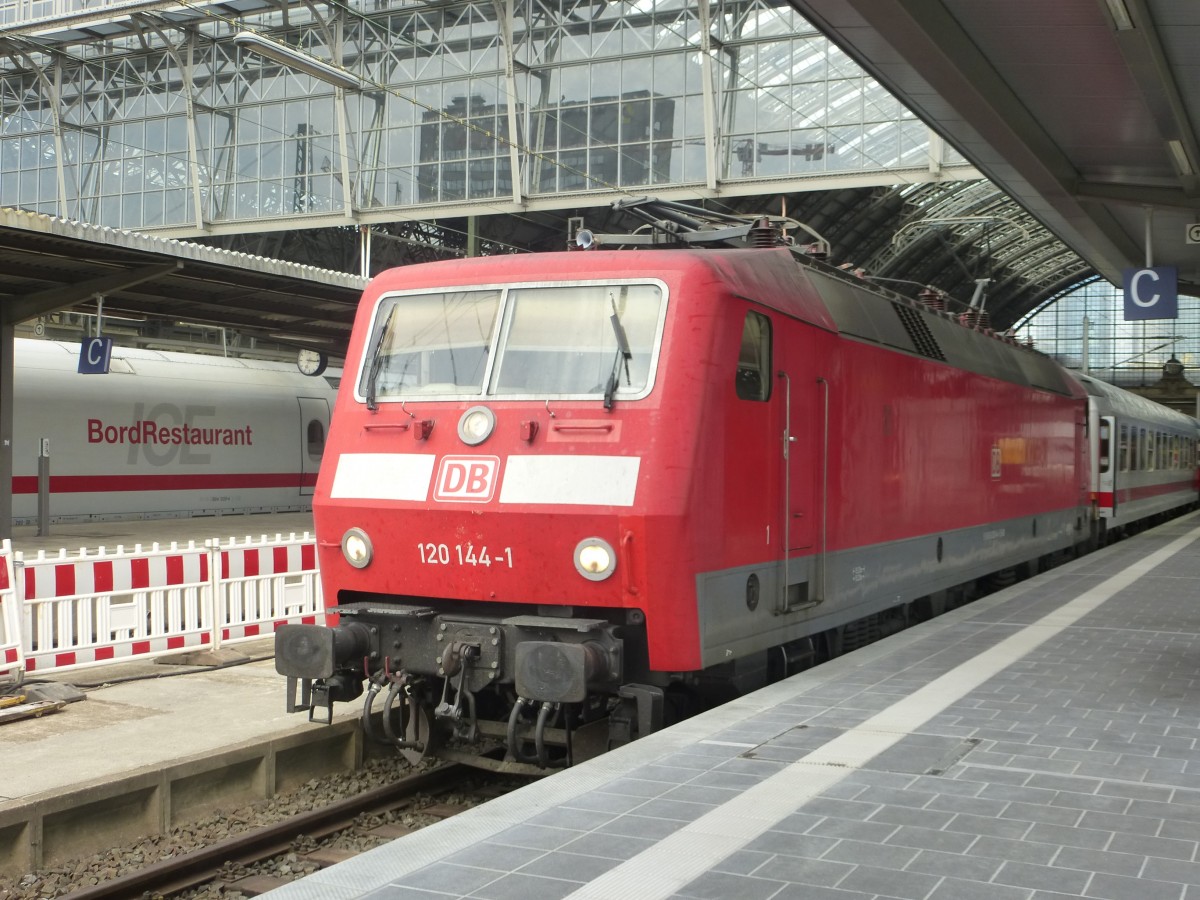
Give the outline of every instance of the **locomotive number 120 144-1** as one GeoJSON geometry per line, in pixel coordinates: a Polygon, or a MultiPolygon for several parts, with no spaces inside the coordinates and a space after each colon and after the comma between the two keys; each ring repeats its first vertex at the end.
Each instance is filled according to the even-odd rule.
{"type": "Polygon", "coordinates": [[[421,563],[429,565],[458,565],[491,567],[495,565],[513,568],[513,555],[511,547],[506,547],[501,551],[489,551],[486,544],[477,548],[471,543],[450,545],[442,543],[423,542],[417,545],[421,563]]]}

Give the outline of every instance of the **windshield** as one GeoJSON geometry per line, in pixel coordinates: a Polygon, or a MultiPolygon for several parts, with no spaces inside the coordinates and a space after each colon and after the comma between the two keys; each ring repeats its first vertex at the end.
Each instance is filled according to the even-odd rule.
{"type": "Polygon", "coordinates": [[[501,297],[499,289],[410,295],[384,302],[376,319],[377,334],[367,346],[376,346],[375,355],[366,361],[360,393],[366,397],[382,399],[437,393],[448,394],[478,392],[483,380],[501,297]],[[372,366],[376,369],[374,385],[370,384],[372,366]]]}
{"type": "Polygon", "coordinates": [[[453,396],[540,397],[586,397],[627,399],[644,395],[649,389],[663,309],[663,289],[657,284],[582,284],[475,289],[385,297],[375,315],[375,332],[366,346],[379,349],[364,361],[358,394],[383,401],[453,396]]]}

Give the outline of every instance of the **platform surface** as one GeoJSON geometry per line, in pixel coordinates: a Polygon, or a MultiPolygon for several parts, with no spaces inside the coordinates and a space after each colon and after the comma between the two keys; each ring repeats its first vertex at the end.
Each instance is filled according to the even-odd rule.
{"type": "MultiPolygon", "coordinates": [[[[71,670],[29,673],[27,686],[1,685],[9,695],[47,681],[84,686],[85,700],[67,705],[60,711],[40,718],[0,723],[0,764],[6,773],[21,773],[0,781],[0,806],[127,775],[205,753],[216,753],[248,743],[324,726],[308,722],[304,714],[286,714],[286,680],[274,671],[272,637],[226,645],[207,665],[178,665],[179,654],[157,659],[130,659],[71,670]],[[223,660],[234,664],[216,667],[223,660]]],[[[94,554],[102,546],[112,553],[121,545],[131,551],[135,545],[203,543],[206,539],[255,538],[312,531],[312,513],[287,513],[141,520],[52,525],[48,537],[37,537],[35,526],[16,527],[12,547],[32,558],[40,549],[55,555],[62,548],[72,555],[84,548],[94,554]]],[[[337,718],[357,717],[359,710],[342,704],[337,718]]]]}
{"type": "MultiPolygon", "coordinates": [[[[285,709],[285,679],[274,671],[272,637],[240,645],[222,654],[236,663],[225,667],[173,665],[159,660],[132,661],[34,677],[22,687],[5,686],[7,691],[27,691],[46,681],[85,686],[83,700],[66,704],[60,711],[45,716],[0,724],[0,764],[6,776],[0,780],[0,807],[126,776],[142,770],[159,768],[202,755],[212,754],[309,729],[321,729],[326,726],[309,722],[305,714],[288,714],[285,709]],[[239,654],[248,661],[237,664],[239,654]]],[[[358,717],[358,710],[344,704],[337,712],[337,719],[358,717]]]]}
{"type": "Polygon", "coordinates": [[[464,897],[504,900],[707,898],[711,900],[1061,900],[1072,896],[1116,900],[1200,900],[1200,518],[1192,515],[1132,538],[469,811],[271,893],[270,900],[443,900],[464,897]]]}

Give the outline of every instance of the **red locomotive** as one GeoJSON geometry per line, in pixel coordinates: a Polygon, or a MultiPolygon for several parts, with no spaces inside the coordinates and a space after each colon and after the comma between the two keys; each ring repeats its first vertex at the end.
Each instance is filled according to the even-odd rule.
{"type": "MultiPolygon", "coordinates": [[[[1102,531],[1091,457],[1103,452],[1097,430],[1116,389],[1091,389],[1045,356],[935,309],[873,287],[791,247],[770,221],[712,220],[682,205],[642,201],[623,206],[652,227],[619,240],[643,250],[597,248],[617,238],[580,234],[586,252],[505,256],[417,265],[385,272],[371,282],[360,307],[313,505],[331,626],[287,626],[277,634],[277,668],[289,678],[289,707],[311,710],[358,697],[367,681],[364,721],[380,710],[387,735],[411,760],[430,752],[495,768],[533,771],[564,764],[661,726],[672,708],[695,698],[751,689],[971,597],[976,584],[1098,542],[1102,531]]],[[[1153,513],[1195,502],[1195,421],[1163,407],[1153,427],[1176,438],[1153,513]]]]}

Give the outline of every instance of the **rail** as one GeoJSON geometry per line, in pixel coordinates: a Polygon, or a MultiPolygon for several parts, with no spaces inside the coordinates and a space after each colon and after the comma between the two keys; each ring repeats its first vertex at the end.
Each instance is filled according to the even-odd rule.
{"type": "Polygon", "coordinates": [[[318,809],[298,814],[276,824],[263,826],[229,838],[215,845],[153,863],[141,869],[71,893],[73,900],[121,900],[125,898],[145,896],[169,896],[214,881],[229,861],[246,864],[287,852],[299,835],[319,839],[353,826],[356,816],[388,810],[418,795],[448,791],[457,787],[464,777],[462,766],[448,765],[411,775],[392,784],[371,790],[318,809]]]}

